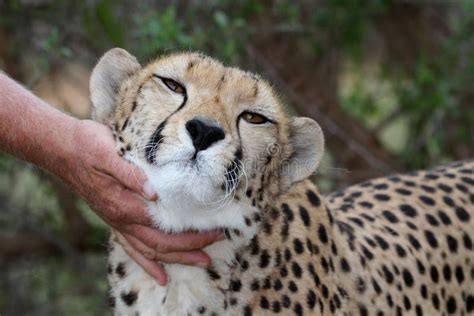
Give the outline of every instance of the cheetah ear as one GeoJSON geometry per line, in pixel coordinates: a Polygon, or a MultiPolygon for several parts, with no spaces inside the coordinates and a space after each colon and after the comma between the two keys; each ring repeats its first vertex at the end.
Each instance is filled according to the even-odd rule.
{"type": "Polygon", "coordinates": [[[323,133],[319,125],[313,120],[309,118],[297,117],[290,120],[290,141],[293,151],[287,163],[283,165],[283,174],[288,180],[288,184],[291,185],[294,183],[305,179],[315,172],[324,154],[324,138],[323,133]]]}
{"type": "Polygon", "coordinates": [[[113,48],[103,55],[93,70],[90,80],[90,90],[92,105],[92,118],[97,121],[104,123],[112,114],[116,105],[116,97],[123,80],[137,72],[141,67],[136,58],[123,49],[119,48],[113,48]]]}

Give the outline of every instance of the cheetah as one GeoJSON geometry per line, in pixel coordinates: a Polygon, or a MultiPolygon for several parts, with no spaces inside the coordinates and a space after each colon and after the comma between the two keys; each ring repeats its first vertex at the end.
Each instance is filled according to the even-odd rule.
{"type": "Polygon", "coordinates": [[[112,306],[116,315],[420,315],[466,315],[474,313],[474,161],[465,161],[428,171],[422,171],[371,180],[324,197],[308,178],[315,172],[324,153],[324,136],[319,126],[313,119],[289,116],[276,93],[269,84],[258,75],[224,65],[208,56],[198,53],[179,53],[162,56],[143,67],[125,50],[117,48],[105,53],[93,71],[90,84],[94,119],[111,127],[120,155],[143,169],[160,197],[157,202],[148,202],[148,212],[157,228],[173,233],[189,230],[224,230],[227,238],[203,249],[212,259],[212,267],[207,269],[176,264],[164,264],[169,276],[168,285],[161,286],[132,260],[111,233],[108,276],[112,306]]]}

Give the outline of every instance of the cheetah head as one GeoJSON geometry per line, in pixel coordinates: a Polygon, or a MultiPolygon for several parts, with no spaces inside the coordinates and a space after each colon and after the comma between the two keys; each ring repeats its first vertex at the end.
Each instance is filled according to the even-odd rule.
{"type": "Polygon", "coordinates": [[[106,53],[93,70],[90,85],[94,119],[111,126],[121,154],[127,159],[143,168],[160,197],[155,208],[151,207],[150,213],[158,225],[176,231],[192,228],[205,229],[223,225],[241,212],[243,205],[255,207],[289,188],[293,183],[303,180],[314,172],[323,154],[324,142],[321,130],[316,122],[307,118],[290,118],[285,112],[280,100],[270,85],[259,77],[251,73],[225,66],[212,58],[196,53],[182,53],[163,56],[143,67],[138,63],[137,59],[124,50],[117,48],[106,53]]]}

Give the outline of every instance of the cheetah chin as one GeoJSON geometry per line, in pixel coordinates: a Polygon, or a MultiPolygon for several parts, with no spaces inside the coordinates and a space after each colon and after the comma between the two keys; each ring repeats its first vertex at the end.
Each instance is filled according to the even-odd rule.
{"type": "Polygon", "coordinates": [[[161,198],[147,206],[156,227],[172,232],[225,228],[226,239],[204,248],[214,262],[211,268],[205,269],[177,264],[164,264],[170,280],[163,288],[127,255],[112,231],[108,268],[110,303],[115,315],[384,315],[468,315],[474,313],[474,161],[466,161],[428,171],[421,171],[371,180],[323,197],[308,178],[315,172],[324,152],[324,137],[317,123],[311,119],[289,116],[273,88],[258,75],[223,65],[210,57],[197,53],[181,53],[162,56],[143,67],[126,51],[116,48],[106,53],[94,69],[90,83],[94,119],[111,127],[120,155],[142,168],[161,198]]]}

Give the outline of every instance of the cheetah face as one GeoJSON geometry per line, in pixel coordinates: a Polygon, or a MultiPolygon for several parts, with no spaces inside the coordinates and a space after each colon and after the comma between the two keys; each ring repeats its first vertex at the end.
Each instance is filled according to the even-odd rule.
{"type": "Polygon", "coordinates": [[[142,68],[133,56],[121,49],[113,49],[104,56],[94,70],[91,79],[91,93],[94,109],[93,114],[95,119],[113,126],[121,152],[125,157],[143,168],[159,195],[159,210],[169,210],[169,214],[160,216],[160,223],[172,217],[181,223],[190,221],[196,224],[196,217],[207,218],[195,214],[204,213],[218,217],[219,209],[233,204],[248,188],[270,186],[275,193],[308,176],[315,170],[323,152],[323,138],[318,125],[313,120],[301,118],[291,119],[284,113],[279,100],[270,86],[256,75],[234,68],[226,67],[209,57],[194,53],[176,54],[162,57],[142,68]]]}

